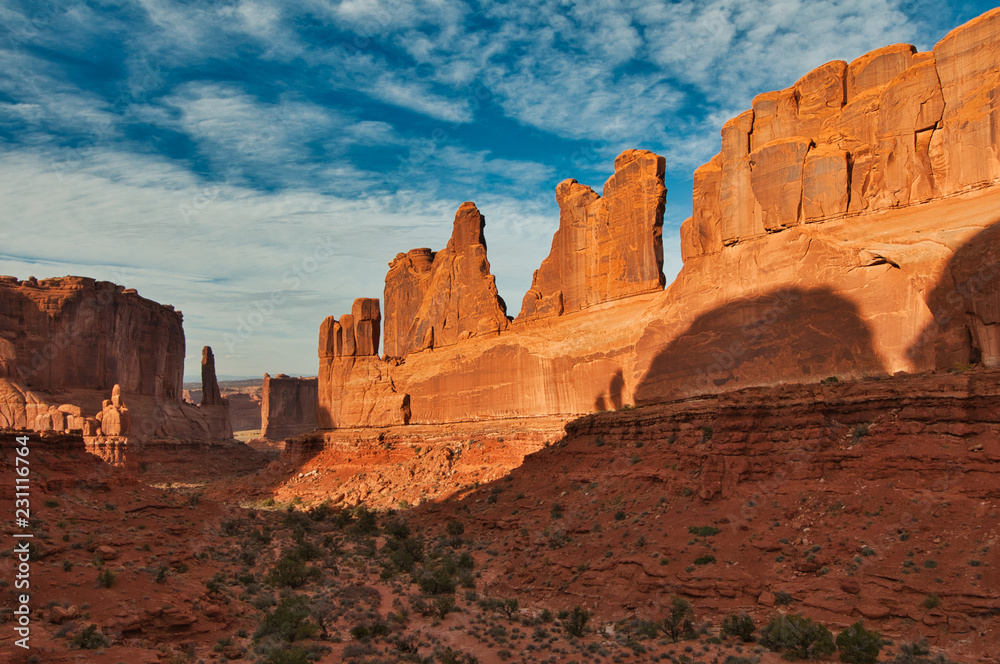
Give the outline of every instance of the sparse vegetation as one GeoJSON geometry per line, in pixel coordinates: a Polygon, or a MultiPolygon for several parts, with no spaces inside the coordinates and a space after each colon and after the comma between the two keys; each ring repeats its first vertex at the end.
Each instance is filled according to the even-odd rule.
{"type": "Polygon", "coordinates": [[[833,636],[827,628],[809,619],[797,614],[775,616],[761,631],[760,644],[767,648],[793,658],[808,659],[818,659],[832,655],[836,650],[833,636]]]}

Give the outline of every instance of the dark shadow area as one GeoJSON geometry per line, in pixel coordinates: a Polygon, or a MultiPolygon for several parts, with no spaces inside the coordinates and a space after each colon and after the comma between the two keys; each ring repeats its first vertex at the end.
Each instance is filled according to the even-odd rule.
{"type": "Polygon", "coordinates": [[[597,411],[618,410],[622,408],[624,401],[623,397],[625,385],[623,372],[620,368],[612,376],[609,385],[607,393],[599,394],[595,397],[594,410],[597,411]]]}
{"type": "Polygon", "coordinates": [[[734,301],[700,316],[655,356],[636,390],[636,405],[652,404],[678,398],[727,391],[755,385],[770,385],[787,382],[813,382],[829,376],[884,371],[883,365],[873,349],[871,332],[853,303],[826,289],[790,289],[777,290],[764,296],[734,301]]]}
{"type": "Polygon", "coordinates": [[[926,302],[934,317],[907,351],[907,355],[916,365],[937,369],[949,369],[959,365],[982,363],[992,367],[1000,364],[1000,268],[1000,224],[994,224],[980,232],[958,249],[943,272],[937,285],[927,298],[926,302]]]}

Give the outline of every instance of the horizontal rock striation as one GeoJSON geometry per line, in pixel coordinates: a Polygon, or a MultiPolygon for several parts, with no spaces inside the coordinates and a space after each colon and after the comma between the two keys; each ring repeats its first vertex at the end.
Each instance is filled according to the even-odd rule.
{"type": "MultiPolygon", "coordinates": [[[[115,392],[129,404],[131,423],[128,435],[134,437],[226,438],[231,436],[226,407],[220,400],[196,409],[182,403],[182,384],[185,344],[181,313],[141,297],[132,289],[84,277],[67,277],[43,280],[0,277],[0,424],[1,428],[96,432],[96,427],[86,427],[83,421],[105,411],[102,402],[115,392]]],[[[205,377],[214,385],[214,358],[206,369],[205,377]]]]}
{"type": "Polygon", "coordinates": [[[848,63],[836,60],[811,71],[789,88],[756,96],[751,109],[723,125],[721,153],[695,173],[692,217],[682,224],[682,257],[686,261],[721,251],[726,246],[799,225],[924,202],[993,183],[1000,177],[1000,102],[997,91],[1000,62],[1000,11],[994,10],[949,33],[931,52],[918,53],[912,45],[899,44],[877,49],[848,63]]]}

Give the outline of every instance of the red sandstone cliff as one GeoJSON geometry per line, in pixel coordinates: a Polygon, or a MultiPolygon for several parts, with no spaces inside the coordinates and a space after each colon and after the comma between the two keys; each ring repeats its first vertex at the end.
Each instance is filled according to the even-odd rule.
{"type": "Polygon", "coordinates": [[[261,415],[261,438],[277,440],[315,430],[317,426],[317,378],[300,378],[279,374],[273,377],[265,373],[262,388],[261,415]]]}
{"type": "Polygon", "coordinates": [[[557,316],[633,295],[662,290],[665,281],[662,272],[662,228],[666,191],[663,181],[666,160],[648,151],[627,150],[615,160],[615,174],[605,183],[603,197],[572,179],[560,183],[555,191],[560,210],[560,224],[554,236],[550,253],[533,276],[532,286],[524,297],[518,320],[557,316]]]}
{"type": "MultiPolygon", "coordinates": [[[[471,320],[488,322],[490,335],[461,334],[447,297],[438,304],[430,286],[458,273],[426,249],[398,255],[386,280],[386,354],[402,362],[377,360],[320,368],[320,400],[338,404],[335,418],[319,417],[320,427],[373,426],[379,423],[430,423],[505,417],[574,414],[757,386],[903,371],[917,372],[979,362],[991,366],[1000,363],[1000,185],[1000,94],[1000,10],[994,10],[950,32],[930,53],[918,53],[908,44],[880,48],[849,63],[833,62],[814,69],[786,90],[758,95],[751,110],[724,124],[721,153],[695,172],[693,216],[680,228],[684,269],[665,291],[657,287],[662,160],[651,153],[629,151],[620,156],[603,198],[570,180],[556,190],[562,216],[549,256],[537,271],[517,326],[509,327],[478,309],[471,320]],[[601,224],[616,231],[602,236],[601,224]]],[[[466,280],[482,292],[483,269],[466,280]]],[[[451,294],[454,279],[434,293],[451,294]]]]}
{"type": "Polygon", "coordinates": [[[493,335],[507,328],[506,306],[498,294],[487,257],[484,233],[485,219],[473,203],[465,202],[456,212],[452,235],[445,249],[435,253],[420,248],[398,256],[392,262],[385,281],[386,323],[386,356],[399,357],[421,350],[453,345],[473,336],[493,335]]]}
{"type": "MultiPolygon", "coordinates": [[[[180,313],[139,296],[135,290],[82,277],[19,281],[13,277],[0,277],[0,428],[48,430],[84,429],[82,420],[106,411],[104,400],[119,398],[128,403],[131,422],[126,434],[135,437],[230,438],[231,434],[225,403],[193,408],[182,404],[182,380],[185,343],[180,313]]],[[[214,362],[211,366],[211,379],[214,383],[214,362]]]]}

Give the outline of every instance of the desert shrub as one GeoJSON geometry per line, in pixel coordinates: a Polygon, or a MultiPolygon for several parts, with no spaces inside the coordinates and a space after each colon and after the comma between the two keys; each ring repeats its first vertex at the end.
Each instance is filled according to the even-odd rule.
{"type": "Polygon", "coordinates": [[[403,572],[412,572],[414,565],[424,560],[424,545],[421,539],[409,537],[404,538],[390,537],[385,542],[382,551],[387,552],[390,564],[396,569],[403,572]]]}
{"type": "Polygon", "coordinates": [[[759,659],[754,657],[746,657],[734,655],[730,655],[724,660],[723,664],[758,664],[759,659]]]}
{"type": "Polygon", "coordinates": [[[111,588],[117,576],[110,570],[105,569],[99,572],[97,578],[98,587],[111,588]]]}
{"type": "Polygon", "coordinates": [[[883,644],[881,634],[875,631],[865,629],[862,624],[858,622],[848,627],[837,637],[836,644],[840,652],[840,660],[851,664],[875,664],[883,644]]]}
{"type": "Polygon", "coordinates": [[[694,614],[691,605],[685,600],[678,597],[674,597],[667,615],[661,622],[661,628],[668,638],[670,638],[675,643],[684,638],[688,638],[694,635],[694,629],[693,624],[694,614]]]}
{"type": "Polygon", "coordinates": [[[268,526],[265,526],[260,529],[255,529],[251,531],[250,536],[251,542],[258,544],[269,544],[273,538],[273,534],[268,526]]]}
{"type": "Polygon", "coordinates": [[[364,536],[370,536],[378,533],[377,517],[376,513],[370,510],[365,505],[361,504],[355,508],[353,516],[354,523],[350,528],[350,532],[355,535],[364,536]]]}
{"type": "Polygon", "coordinates": [[[445,528],[448,535],[453,538],[457,538],[464,534],[464,525],[460,521],[452,519],[448,521],[445,528]]]}
{"type": "Polygon", "coordinates": [[[454,593],[456,588],[456,582],[446,568],[442,567],[438,567],[431,570],[427,570],[417,577],[417,583],[422,592],[434,595],[454,593]]]}
{"type": "Polygon", "coordinates": [[[723,634],[739,638],[744,642],[748,643],[755,640],[754,634],[756,628],[752,617],[745,613],[739,614],[731,614],[723,620],[721,628],[723,634]]]}
{"type": "Polygon", "coordinates": [[[716,559],[714,555],[709,554],[705,554],[700,556],[693,561],[695,565],[703,565],[715,563],[716,559]]]}
{"type": "Polygon", "coordinates": [[[291,557],[287,557],[280,560],[268,574],[265,581],[274,586],[294,588],[300,588],[311,580],[318,580],[322,574],[318,568],[305,565],[302,561],[291,557]]]}
{"type": "Polygon", "coordinates": [[[689,533],[698,536],[704,537],[713,536],[722,531],[714,526],[689,526],[689,533]]]}
{"type": "Polygon", "coordinates": [[[940,596],[935,593],[931,593],[925,597],[923,604],[924,607],[930,610],[936,608],[940,605],[941,601],[940,596]]]}
{"type": "Polygon", "coordinates": [[[575,637],[582,637],[587,622],[589,621],[590,613],[577,605],[570,613],[563,623],[563,629],[569,635],[575,637]]]}
{"type": "Polygon", "coordinates": [[[478,664],[479,660],[474,655],[448,647],[435,651],[435,657],[440,664],[478,664]]]}
{"type": "Polygon", "coordinates": [[[789,593],[785,591],[779,591],[775,593],[775,605],[789,605],[794,601],[794,597],[789,593]]]}
{"type": "Polygon", "coordinates": [[[443,619],[447,614],[455,610],[455,601],[453,597],[448,595],[442,595],[434,599],[433,604],[434,614],[443,619]]]}
{"type": "Polygon", "coordinates": [[[836,650],[832,634],[824,626],[800,615],[792,614],[774,617],[761,631],[760,643],[767,648],[794,658],[809,659],[816,659],[832,655],[836,650]]]}
{"type": "Polygon", "coordinates": [[[515,598],[485,598],[478,601],[478,606],[483,610],[489,612],[497,611],[504,614],[509,620],[519,611],[519,601],[515,598]]]}
{"type": "Polygon", "coordinates": [[[73,648],[94,650],[104,647],[108,645],[108,641],[104,635],[98,630],[96,624],[91,624],[71,639],[70,644],[73,648]]]}
{"type": "Polygon", "coordinates": [[[300,646],[288,647],[274,649],[264,661],[264,664],[309,664],[312,660],[310,651],[300,646]]]}
{"type": "Polygon", "coordinates": [[[290,643],[315,636],[319,630],[319,625],[309,620],[310,614],[309,601],[307,597],[300,595],[294,595],[283,599],[273,611],[265,617],[254,636],[255,640],[273,639],[278,641],[290,643]]]}
{"type": "Polygon", "coordinates": [[[954,664],[945,655],[940,653],[931,659],[930,655],[930,648],[926,638],[922,638],[919,642],[901,644],[897,656],[892,660],[891,664],[954,664]]]}

